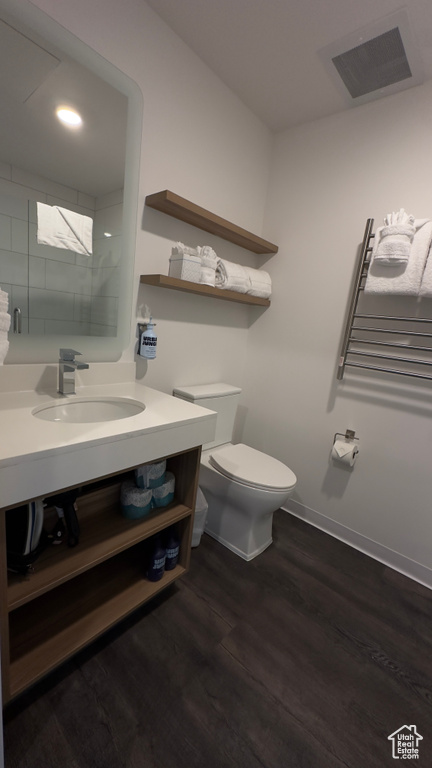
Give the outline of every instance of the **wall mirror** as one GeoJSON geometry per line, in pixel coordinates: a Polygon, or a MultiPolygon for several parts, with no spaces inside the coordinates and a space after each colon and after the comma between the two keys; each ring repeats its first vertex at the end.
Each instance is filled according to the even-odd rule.
{"type": "Polygon", "coordinates": [[[92,361],[117,360],[128,341],[130,331],[142,119],[142,96],[138,86],[120,71],[26,0],[0,0],[0,92],[2,107],[0,126],[0,287],[9,293],[9,309],[12,319],[6,363],[49,362],[57,358],[59,346],[73,347],[92,361]],[[83,120],[79,126],[63,125],[56,113],[60,106],[75,110],[83,120]]]}

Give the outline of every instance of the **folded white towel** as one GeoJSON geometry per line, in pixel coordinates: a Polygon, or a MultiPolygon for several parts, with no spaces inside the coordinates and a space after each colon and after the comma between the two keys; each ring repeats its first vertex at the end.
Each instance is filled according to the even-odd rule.
{"type": "Polygon", "coordinates": [[[415,220],[414,224],[416,231],[411,244],[410,256],[406,264],[401,264],[394,266],[384,266],[375,262],[375,255],[381,239],[382,227],[377,229],[372,254],[371,261],[365,285],[365,293],[379,293],[401,295],[418,295],[425,265],[432,239],[432,221],[428,219],[415,220]]]}
{"type": "Polygon", "coordinates": [[[203,247],[198,246],[197,250],[199,255],[201,256],[203,266],[216,269],[218,261],[217,253],[209,246],[201,246],[203,247]]]}
{"type": "Polygon", "coordinates": [[[410,254],[411,243],[416,231],[413,225],[393,225],[383,227],[381,231],[381,237],[379,245],[375,255],[375,263],[383,265],[392,266],[399,264],[406,264],[410,254]]]}
{"type": "Polygon", "coordinates": [[[415,234],[414,216],[406,213],[404,209],[400,209],[400,211],[395,213],[389,214],[384,218],[384,226],[381,231],[380,241],[375,253],[375,263],[386,264],[384,265],[393,266],[397,264],[404,264],[408,261],[412,241],[415,234]]]}
{"type": "Polygon", "coordinates": [[[187,246],[180,242],[176,242],[175,246],[172,249],[172,256],[177,257],[182,257],[188,255],[195,256],[200,255],[197,248],[192,248],[187,246]]]}
{"type": "Polygon", "coordinates": [[[216,270],[215,283],[216,287],[223,289],[235,291],[241,293],[246,293],[249,286],[249,281],[244,267],[240,265],[220,258],[216,270]]]}
{"type": "Polygon", "coordinates": [[[269,273],[260,269],[255,269],[248,267],[244,267],[249,281],[249,286],[247,290],[247,294],[257,297],[268,298],[271,296],[272,288],[272,282],[269,273]]]}
{"type": "Polygon", "coordinates": [[[11,316],[7,312],[0,310],[0,332],[6,333],[10,330],[11,316]]]}
{"type": "Polygon", "coordinates": [[[58,206],[51,206],[38,202],[37,207],[37,243],[73,251],[85,255],[92,255],[92,242],[93,220],[89,217],[58,206]]]}
{"type": "Polygon", "coordinates": [[[215,286],[216,282],[216,270],[210,267],[206,267],[202,266],[200,269],[200,278],[199,283],[211,286],[215,286]]]}
{"type": "Polygon", "coordinates": [[[0,365],[2,365],[9,348],[9,340],[6,338],[0,337],[0,365]]]}
{"type": "Polygon", "coordinates": [[[0,310],[5,311],[9,310],[8,309],[9,303],[9,297],[8,293],[0,288],[0,310]]]}
{"type": "Polygon", "coordinates": [[[209,246],[198,246],[197,249],[198,255],[200,255],[202,264],[200,274],[200,283],[215,286],[216,278],[216,269],[218,262],[218,257],[214,250],[209,246]]]}

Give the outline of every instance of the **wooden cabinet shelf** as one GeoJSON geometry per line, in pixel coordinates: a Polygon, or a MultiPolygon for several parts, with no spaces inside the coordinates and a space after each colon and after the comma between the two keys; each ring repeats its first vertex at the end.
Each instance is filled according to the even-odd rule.
{"type": "Polygon", "coordinates": [[[241,247],[260,255],[277,253],[278,247],[272,243],[224,219],[168,190],[160,192],[147,196],[145,201],[147,206],[190,224],[210,233],[218,236],[241,247]]]}
{"type": "Polygon", "coordinates": [[[136,521],[125,520],[119,513],[119,501],[120,483],[116,483],[104,492],[98,491],[78,499],[78,514],[81,532],[79,546],[70,549],[64,544],[47,548],[38,558],[35,572],[27,579],[11,574],[9,578],[8,595],[8,608],[12,611],[49,590],[77,576],[116,554],[191,514],[191,508],[176,502],[161,510],[155,511],[146,518],[136,521]],[[105,498],[107,502],[106,510],[99,507],[95,513],[83,518],[83,507],[103,502],[105,498]]]}
{"type": "Polygon", "coordinates": [[[179,564],[173,571],[167,571],[159,582],[150,582],[144,578],[145,561],[140,544],[92,569],[61,587],[47,593],[40,598],[13,612],[10,618],[10,696],[14,697],[89,643],[171,583],[185,572],[185,568],[179,564]]]}
{"type": "Polygon", "coordinates": [[[199,469],[200,451],[200,447],[167,457],[167,466],[176,477],[176,498],[169,506],[157,509],[142,519],[133,521],[123,518],[120,512],[120,485],[127,472],[90,483],[80,491],[77,501],[77,515],[81,531],[79,545],[69,549],[66,543],[48,547],[37,559],[33,573],[25,577],[6,573],[6,542],[3,518],[1,548],[2,575],[1,605],[3,696],[5,704],[47,673],[184,574],[189,568],[194,509],[199,469]],[[180,558],[175,569],[166,572],[161,580],[152,583],[145,576],[147,552],[146,539],[174,524],[178,527],[180,542],[180,558]]]}
{"type": "Polygon", "coordinates": [[[183,280],[160,274],[150,274],[148,275],[141,275],[140,282],[145,284],[197,294],[234,302],[250,305],[267,307],[270,306],[270,300],[264,298],[256,297],[232,291],[183,280]]]}

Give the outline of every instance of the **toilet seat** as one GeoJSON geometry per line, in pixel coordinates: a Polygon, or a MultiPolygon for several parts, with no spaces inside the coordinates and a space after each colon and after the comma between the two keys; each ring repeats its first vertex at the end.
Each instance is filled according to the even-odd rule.
{"type": "Polygon", "coordinates": [[[289,491],[295,486],[297,479],[294,473],[283,463],[257,450],[243,444],[229,444],[212,451],[209,457],[209,463],[225,476],[247,486],[266,490],[289,491]]]}

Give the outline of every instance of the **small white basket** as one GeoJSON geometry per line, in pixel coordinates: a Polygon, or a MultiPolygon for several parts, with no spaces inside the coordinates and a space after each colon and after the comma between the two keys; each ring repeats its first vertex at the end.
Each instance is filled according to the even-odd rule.
{"type": "Polygon", "coordinates": [[[169,272],[169,276],[193,282],[200,282],[201,264],[201,258],[198,256],[188,255],[170,256],[169,272]]]}

